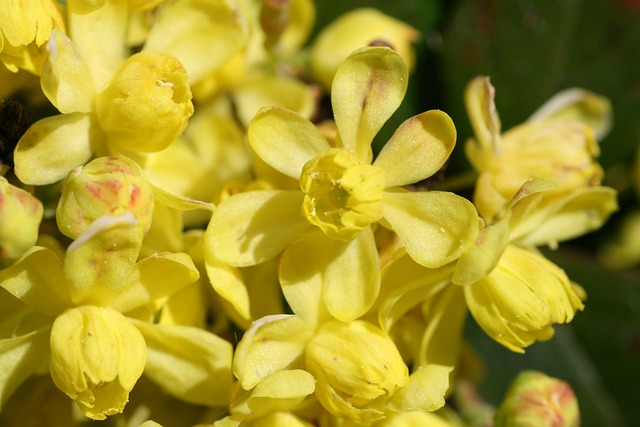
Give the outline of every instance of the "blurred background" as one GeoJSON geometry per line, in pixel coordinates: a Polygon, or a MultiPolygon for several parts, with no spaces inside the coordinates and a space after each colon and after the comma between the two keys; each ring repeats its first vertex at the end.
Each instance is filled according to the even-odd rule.
{"type": "MultiPolygon", "coordinates": [[[[578,396],[584,427],[625,426],[639,425],[640,416],[640,263],[620,269],[606,268],[598,256],[604,244],[619,234],[622,221],[640,205],[639,172],[633,180],[634,159],[640,146],[640,0],[394,0],[355,0],[347,1],[318,0],[317,28],[323,28],[340,14],[357,7],[375,7],[412,25],[423,34],[416,46],[418,66],[410,78],[409,91],[401,108],[385,128],[390,132],[406,118],[428,109],[439,108],[450,114],[458,128],[458,144],[446,174],[457,174],[469,169],[461,148],[471,132],[463,103],[463,91],[467,82],[476,75],[488,75],[496,89],[496,102],[504,131],[521,123],[557,91],[572,87],[581,87],[608,97],[612,101],[614,118],[612,131],[601,143],[601,163],[606,172],[605,184],[618,189],[620,209],[601,230],[579,239],[561,244],[559,249],[545,254],[566,270],[571,279],[581,285],[588,294],[585,312],[579,313],[572,324],[557,328],[555,339],[530,347],[524,355],[514,354],[490,340],[470,320],[466,331],[472,347],[484,358],[485,372],[478,389],[490,403],[498,404],[509,382],[523,369],[538,369],[569,382],[578,396]]],[[[382,132],[377,143],[382,144],[390,134],[382,132]]]]}

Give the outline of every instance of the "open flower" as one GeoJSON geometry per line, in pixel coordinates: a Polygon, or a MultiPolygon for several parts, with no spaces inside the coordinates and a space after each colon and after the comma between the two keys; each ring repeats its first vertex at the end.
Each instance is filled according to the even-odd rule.
{"type": "Polygon", "coordinates": [[[602,97],[584,90],[574,89],[559,93],[544,105],[526,122],[503,133],[494,101],[495,90],[487,77],[477,77],[468,84],[465,94],[465,103],[476,137],[468,140],[465,148],[468,159],[481,176],[478,181],[474,195],[474,202],[482,216],[492,223],[503,213],[510,201],[525,182],[532,178],[548,179],[556,183],[556,189],[545,196],[553,200],[563,194],[596,191],[603,177],[603,170],[596,160],[600,152],[595,136],[602,137],[608,130],[611,119],[611,109],[609,101],[602,97]]]}
{"type": "Polygon", "coordinates": [[[249,142],[258,155],[276,170],[299,181],[300,190],[285,191],[279,190],[248,192],[233,196],[221,203],[214,213],[205,236],[207,247],[217,259],[234,266],[252,265],[271,259],[286,249],[281,262],[280,277],[283,285],[315,282],[326,283],[322,298],[332,316],[344,321],[355,319],[371,306],[379,288],[379,264],[371,226],[379,223],[392,229],[399,235],[409,254],[420,264],[436,267],[456,259],[473,243],[477,234],[478,221],[475,209],[467,200],[448,192],[409,192],[399,187],[428,178],[444,164],[455,144],[455,129],[450,118],[442,111],[429,111],[409,119],[400,126],[373,163],[371,142],[378,131],[400,103],[406,90],[407,70],[402,58],[388,47],[369,47],[354,52],[339,68],[332,89],[332,100],[338,132],[336,147],[331,146],[312,123],[295,113],[279,108],[264,108],[253,119],[248,130],[249,142]]]}

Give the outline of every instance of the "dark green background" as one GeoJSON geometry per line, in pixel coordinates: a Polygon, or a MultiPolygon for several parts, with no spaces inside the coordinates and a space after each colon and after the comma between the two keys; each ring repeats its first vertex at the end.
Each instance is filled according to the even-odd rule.
{"type": "Polygon", "coordinates": [[[412,25],[422,32],[422,40],[417,44],[418,64],[411,78],[407,99],[376,142],[380,146],[401,120],[428,109],[439,108],[449,113],[458,127],[459,145],[454,154],[448,173],[463,172],[467,166],[460,144],[470,136],[470,128],[464,109],[462,95],[467,81],[478,74],[489,75],[497,92],[496,104],[505,130],[524,120],[557,91],[571,87],[581,87],[605,95],[612,101],[614,112],[614,129],[601,143],[601,163],[609,173],[608,184],[620,190],[620,210],[601,231],[563,245],[547,255],[565,269],[571,279],[582,285],[588,293],[585,312],[579,313],[571,325],[559,327],[555,338],[549,342],[534,345],[523,355],[514,354],[488,339],[471,321],[467,330],[470,342],[487,363],[487,376],[478,388],[490,403],[498,404],[508,384],[521,369],[537,369],[570,382],[578,396],[584,427],[633,426],[640,422],[640,268],[618,272],[608,271],[597,262],[596,252],[598,245],[615,231],[618,222],[628,210],[638,206],[636,195],[630,188],[626,171],[640,142],[640,0],[456,0],[338,1],[318,0],[318,28],[322,28],[341,13],[356,7],[373,6],[412,25]]]}

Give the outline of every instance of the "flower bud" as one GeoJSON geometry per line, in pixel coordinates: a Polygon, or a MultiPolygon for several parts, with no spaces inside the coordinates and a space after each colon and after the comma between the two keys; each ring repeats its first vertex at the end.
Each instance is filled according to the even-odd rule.
{"type": "Polygon", "coordinates": [[[305,365],[307,369],[317,380],[319,384],[317,389],[318,397],[324,406],[336,416],[344,416],[358,420],[359,414],[343,409],[365,406],[377,398],[391,395],[408,382],[408,369],[394,343],[380,328],[363,321],[354,321],[350,323],[333,322],[325,323],[307,344],[305,365]],[[337,400],[341,400],[345,403],[341,404],[337,400]]]}
{"type": "Polygon", "coordinates": [[[62,233],[71,238],[75,239],[86,230],[93,221],[105,215],[116,216],[128,211],[132,212],[139,224],[143,233],[147,231],[151,224],[154,202],[153,190],[148,182],[140,173],[138,168],[132,160],[114,157],[102,157],[94,160],[83,167],[79,167],[70,173],[64,184],[62,195],[59,202],[56,213],[57,224],[62,233]]]}
{"type": "Polygon", "coordinates": [[[134,325],[120,313],[108,307],[82,306],[67,311],[57,317],[52,326],[50,341],[51,354],[50,363],[50,374],[56,386],[74,400],[87,417],[97,420],[103,420],[107,416],[122,412],[128,400],[128,396],[144,369],[146,361],[146,344],[142,335],[134,325]]]}
{"type": "Polygon", "coordinates": [[[567,427],[576,427],[580,425],[580,417],[577,399],[570,386],[565,382],[536,371],[526,371],[519,374],[509,388],[505,397],[494,418],[495,427],[544,427],[548,426],[567,427]]]}
{"type": "Polygon", "coordinates": [[[35,244],[38,237],[38,230],[43,214],[43,207],[40,201],[29,193],[8,183],[6,179],[0,176],[0,268],[17,259],[26,251],[35,244]]]}
{"type": "Polygon", "coordinates": [[[127,152],[151,152],[163,150],[185,129],[189,118],[193,113],[192,96],[186,72],[182,64],[174,57],[168,54],[155,52],[140,52],[130,57],[117,72],[109,86],[96,98],[96,110],[99,126],[106,132],[108,142],[127,152]]]}

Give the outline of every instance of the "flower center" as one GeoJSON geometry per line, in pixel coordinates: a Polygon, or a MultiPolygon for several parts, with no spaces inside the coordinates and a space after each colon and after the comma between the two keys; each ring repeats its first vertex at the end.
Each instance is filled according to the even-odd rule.
{"type": "Polygon", "coordinates": [[[317,226],[329,237],[338,240],[351,240],[365,227],[380,220],[382,216],[382,192],[385,186],[385,175],[382,169],[369,165],[360,163],[351,152],[338,148],[333,148],[307,162],[303,168],[300,180],[300,186],[305,195],[302,211],[308,221],[317,226]]]}

